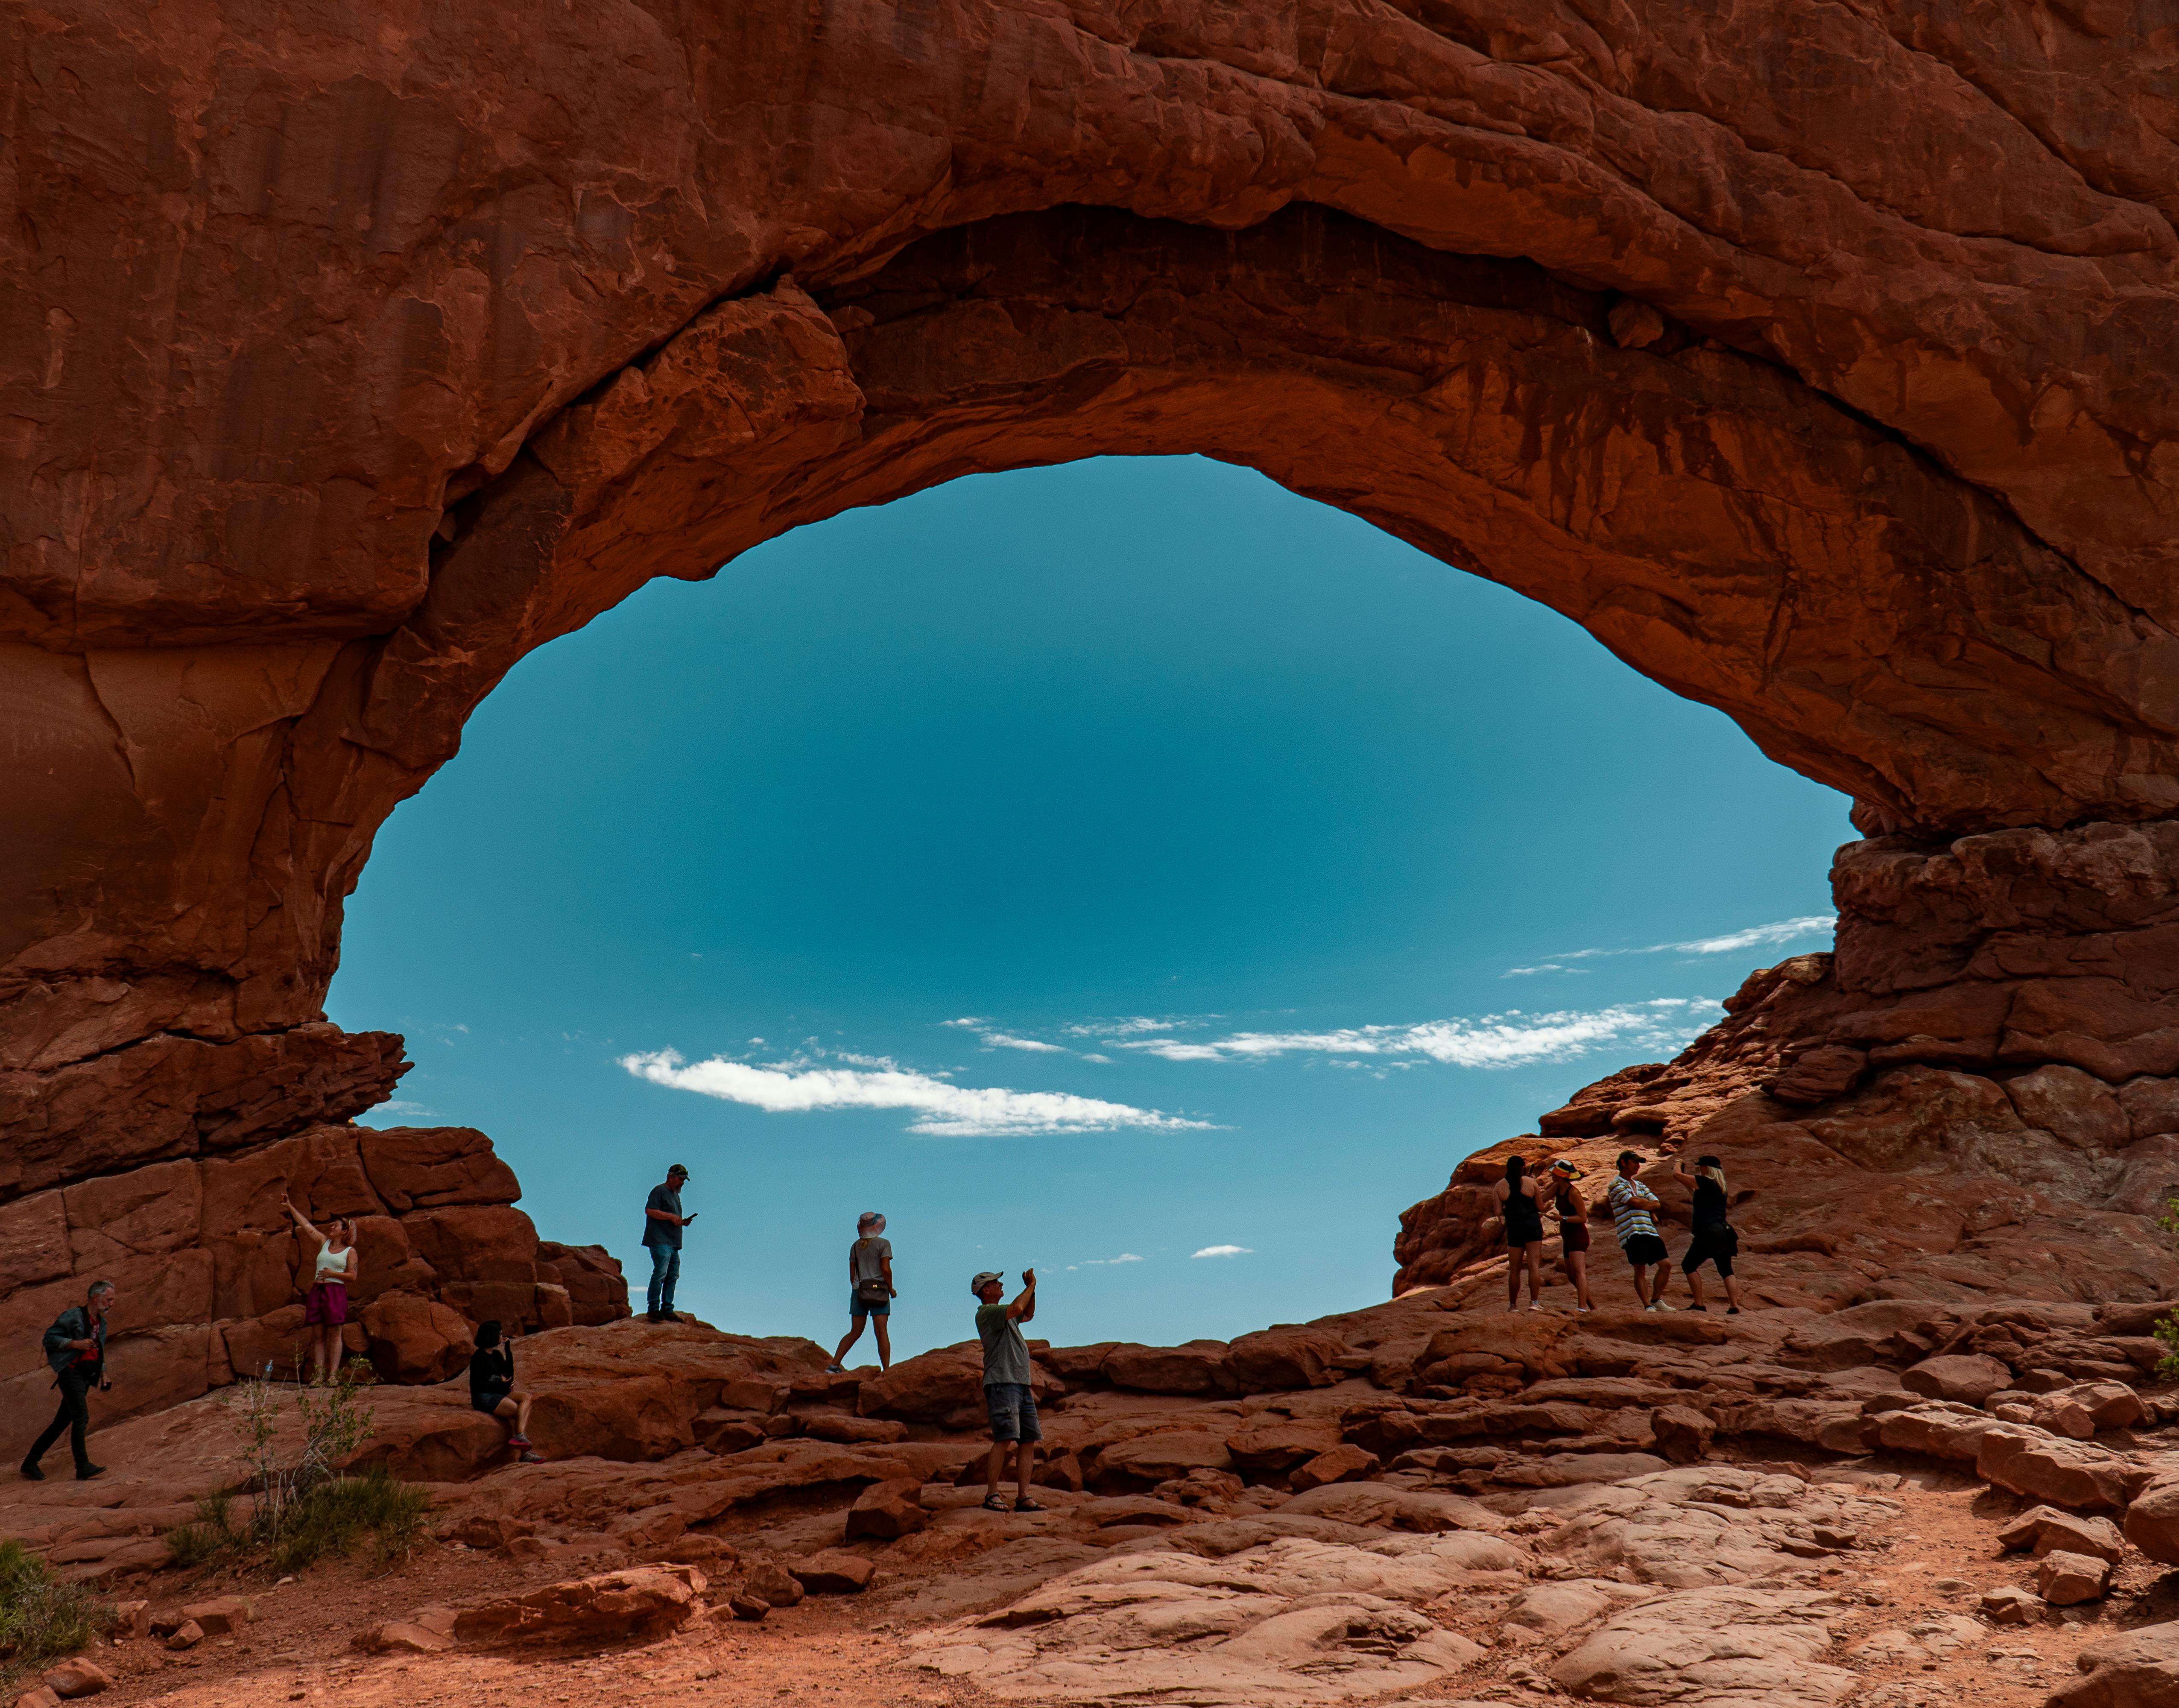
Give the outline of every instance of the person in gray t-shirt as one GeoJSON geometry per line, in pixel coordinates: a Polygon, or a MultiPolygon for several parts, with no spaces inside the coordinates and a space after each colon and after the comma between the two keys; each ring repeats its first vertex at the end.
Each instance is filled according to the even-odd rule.
{"type": "Polygon", "coordinates": [[[881,1370],[889,1370],[891,1359],[888,1321],[892,1300],[897,1295],[892,1271],[892,1250],[889,1240],[882,1237],[887,1222],[883,1214],[871,1211],[859,1217],[859,1237],[851,1245],[848,1255],[851,1330],[835,1351],[829,1374],[843,1374],[845,1355],[859,1341],[868,1318],[874,1323],[881,1370]]]}
{"type": "Polygon", "coordinates": [[[1043,1509],[1029,1497],[1035,1443],[1042,1438],[1032,1389],[1034,1373],[1029,1352],[1018,1325],[1034,1317],[1036,1300],[1036,1280],[1034,1269],[1023,1271],[1024,1290],[1011,1304],[1002,1304],[1002,1277],[996,1272],[981,1272],[972,1279],[972,1291],[980,1302],[974,1320],[983,1351],[983,1382],[993,1439],[987,1462],[985,1509],[1009,1510],[997,1491],[1008,1443],[1016,1446],[1017,1497],[1011,1510],[1034,1513],[1043,1509]]]}

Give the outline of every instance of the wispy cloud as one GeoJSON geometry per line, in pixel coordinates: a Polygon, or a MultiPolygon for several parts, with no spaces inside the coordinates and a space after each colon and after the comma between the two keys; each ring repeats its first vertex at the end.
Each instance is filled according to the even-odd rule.
{"type": "Polygon", "coordinates": [[[939,1023],[950,1028],[978,1031],[981,1043],[988,1049],[1007,1049],[1033,1053],[1072,1054],[1065,1046],[1035,1039],[1024,1037],[991,1029],[991,1021],[976,1017],[963,1017],[939,1023]]]}
{"type": "Polygon", "coordinates": [[[401,1117],[435,1117],[438,1112],[420,1103],[407,1101],[395,1100],[377,1104],[370,1112],[373,1114],[388,1114],[401,1117]]]}
{"type": "Polygon", "coordinates": [[[1214,1014],[1188,1017],[1122,1017],[1072,1024],[1058,1029],[1067,1035],[1112,1041],[1151,1033],[1180,1030],[1222,1018],[1214,1014]]]}
{"type": "Polygon", "coordinates": [[[1128,1252],[1124,1252],[1111,1259],[1095,1260],[1083,1260],[1080,1266],[1108,1266],[1144,1262],[1145,1259],[1140,1255],[1128,1252]]]}
{"type": "Polygon", "coordinates": [[[901,1109],[917,1112],[908,1130],[934,1136],[1013,1136],[1145,1129],[1170,1131],[1209,1129],[1212,1123],[1072,1094],[963,1086],[890,1063],[873,1068],[825,1067],[804,1058],[763,1065],[716,1057],[692,1064],[672,1049],[630,1054],[618,1059],[624,1070],[650,1083],[783,1114],[854,1109],[901,1109]]]}
{"type": "Polygon", "coordinates": [[[1627,947],[1593,947],[1559,953],[1537,964],[1510,968],[1501,977],[1524,976],[1544,973],[1569,973],[1586,970],[1563,964],[1579,960],[1666,953],[1705,955],[1734,953],[1832,931],[1836,925],[1835,915],[1809,915],[1775,921],[1712,936],[1627,947]]]}
{"type": "Polygon", "coordinates": [[[1236,1244],[1227,1244],[1208,1246],[1195,1251],[1190,1255],[1194,1259],[1232,1257],[1243,1255],[1253,1255],[1253,1249],[1236,1244]]]}
{"type": "Polygon", "coordinates": [[[1318,1031],[1241,1032],[1215,1039],[1144,1038],[1123,1041],[1117,1046],[1173,1062],[1233,1062],[1307,1052],[1331,1057],[1373,1058],[1397,1066],[1428,1061],[1468,1068],[1505,1068],[1575,1057],[1607,1044],[1677,1047],[1713,1019],[1717,1004],[1707,997],[1657,999],[1590,1010],[1530,1013],[1518,1011],[1408,1024],[1380,1024],[1318,1031]]]}

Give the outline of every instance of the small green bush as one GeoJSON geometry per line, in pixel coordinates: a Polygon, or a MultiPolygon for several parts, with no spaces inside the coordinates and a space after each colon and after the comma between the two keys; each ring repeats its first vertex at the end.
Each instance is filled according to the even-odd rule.
{"type": "Polygon", "coordinates": [[[382,1465],[373,1467],[362,1476],[321,1482],[288,1508],[272,1551],[272,1564],[281,1573],[296,1573],[327,1556],[346,1557],[366,1534],[373,1538],[373,1562],[386,1568],[406,1559],[421,1537],[429,1500],[424,1490],[397,1481],[382,1465]]]}
{"type": "Polygon", "coordinates": [[[223,1491],[197,1498],[195,1520],[167,1531],[163,1538],[177,1564],[186,1568],[205,1564],[239,1550],[247,1538],[233,1523],[231,1494],[223,1491]]]}
{"type": "Polygon", "coordinates": [[[18,1673],[81,1649],[109,1628],[111,1610],[84,1588],[56,1577],[42,1559],[29,1551],[19,1540],[0,1540],[0,1681],[12,1681],[18,1673]]]}

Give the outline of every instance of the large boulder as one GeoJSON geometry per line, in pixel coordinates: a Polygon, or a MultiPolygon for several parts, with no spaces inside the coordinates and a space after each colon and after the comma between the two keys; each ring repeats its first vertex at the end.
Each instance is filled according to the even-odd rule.
{"type": "Polygon", "coordinates": [[[2179,1473],[2167,1473],[2154,1479],[2138,1494],[2126,1509],[2122,1521],[2125,1539],[2150,1559],[2164,1565],[2179,1566],[2179,1473]]]}
{"type": "Polygon", "coordinates": [[[1106,1447],[1099,1453],[1090,1478],[1093,1485],[1101,1488],[1117,1484],[1144,1488],[1186,1475],[1193,1469],[1231,1470],[1234,1464],[1222,1436],[1207,1432],[1179,1431],[1146,1435],[1106,1447]]]}
{"type": "Polygon", "coordinates": [[[380,1379],[398,1383],[434,1383],[444,1381],[464,1369],[475,1345],[473,1325],[447,1306],[414,1293],[386,1293],[364,1308],[361,1318],[366,1354],[380,1379]]]}
{"type": "Polygon", "coordinates": [[[371,1186],[390,1211],[402,1216],[413,1210],[456,1205],[512,1205],[522,1195],[519,1184],[511,1167],[496,1155],[490,1138],[474,1129],[431,1128],[358,1129],[361,1167],[371,1186]]]}
{"type": "Polygon", "coordinates": [[[563,1287],[568,1296],[573,1322],[587,1326],[601,1325],[631,1316],[628,1285],[621,1264],[600,1245],[575,1246],[541,1240],[537,1247],[536,1266],[541,1280],[563,1287]]]}
{"type": "Polygon", "coordinates": [[[705,1579],[689,1567],[642,1567],[553,1584],[458,1612],[453,1631],[458,1642],[478,1645],[614,1643],[657,1637],[681,1627],[697,1612],[705,1579]]]}
{"type": "Polygon", "coordinates": [[[2048,1506],[2036,1506],[2010,1521],[1998,1531],[1999,1546],[2010,1551],[2028,1550],[2039,1559],[2059,1550],[2093,1557],[2116,1562],[2123,1557],[2125,1540],[2117,1526],[2108,1519],[2079,1515],[2048,1506]]]}
{"type": "Polygon", "coordinates": [[[2179,1708],[2179,1623],[2162,1623],[2088,1644],[2078,1651],[2075,1662],[2084,1676],[2052,1694],[2046,1708],[2179,1708]]]}
{"type": "Polygon", "coordinates": [[[2012,1371],[1999,1359],[1978,1354],[1954,1354],[1929,1357],[1909,1367],[1900,1377],[1901,1385],[1909,1392],[1935,1399],[1979,1407],[1990,1395],[2012,1386],[2012,1371]]]}
{"type": "Polygon", "coordinates": [[[1139,1392],[1172,1395],[1229,1393],[1238,1391],[1224,1342],[1198,1340],[1179,1347],[1154,1347],[1128,1343],[1116,1344],[1100,1362],[1100,1373],[1114,1386],[1139,1392]]]}
{"type": "Polygon", "coordinates": [[[1284,1326],[1238,1337],[1231,1344],[1230,1365],[1241,1392],[1249,1393],[1298,1390],[1329,1385],[1344,1374],[1335,1363],[1351,1351],[1343,1341],[1321,1330],[1284,1326]]]}
{"type": "MultiPolygon", "coordinates": [[[[856,1408],[862,1415],[967,1428],[980,1428],[987,1415],[983,1393],[983,1368],[980,1348],[971,1345],[935,1350],[896,1364],[890,1371],[859,1384],[856,1408]]],[[[1064,1397],[1066,1386],[1057,1376],[1032,1361],[1032,1391],[1040,1407],[1064,1397]]]]}

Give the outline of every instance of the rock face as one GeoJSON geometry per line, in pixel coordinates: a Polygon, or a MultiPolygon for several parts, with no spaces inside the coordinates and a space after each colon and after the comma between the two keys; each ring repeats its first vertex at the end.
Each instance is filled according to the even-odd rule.
{"type": "MultiPolygon", "coordinates": [[[[1653,1156],[1643,1176],[1683,1226],[1688,1211],[1659,1147],[1718,1154],[1726,1163],[1743,1249],[1769,1301],[1846,1303],[1885,1293],[2145,1301],[2179,1291],[2170,1242],[2152,1226],[2179,1184],[2179,822],[2160,821],[2050,832],[2014,828],[1930,846],[1894,836],[1847,846],[1833,866],[1840,920],[1836,953],[1801,956],[1753,975],[1726,1004],[1727,1017],[1671,1063],[1623,1069],[1540,1118],[1540,1130],[1463,1162],[1442,1193],[1403,1215],[1395,1289],[1443,1282],[1500,1247],[1487,1189],[1513,1150],[1536,1162],[1568,1154],[1587,1167],[1597,1242],[1611,1253],[1601,1199],[1616,1153],[1632,1145],[1653,1156]]],[[[1981,1367],[1946,1359],[1912,1378],[1933,1394],[1969,1398],[1981,1367]]]]}
{"type": "Polygon", "coordinates": [[[1457,4],[1432,14],[1169,4],[1138,13],[979,0],[759,18],[717,54],[696,16],[579,15],[468,0],[390,36],[362,14],[320,21],[303,48],[261,0],[218,0],[216,28],[156,25],[110,0],[67,0],[22,25],[10,136],[15,332],[1,343],[0,661],[9,858],[0,875],[0,1200],[336,1126],[384,1098],[401,1068],[398,1041],[324,1024],[343,909],[380,822],[454,751],[466,716],[517,660],[661,574],[695,577],[782,530],[966,473],[1105,452],[1199,452],[1246,463],[1567,612],[1638,668],[1732,715],[1778,760],[1855,794],[1867,842],[1841,858],[1840,957],[1823,988],[1765,1018],[1767,1084],[1807,1108],[1897,1072],[2006,1073],[2018,1129],[2105,1155],[2113,1116],[2062,1070],[2088,1075],[2160,1138],[2179,1039],[2166,1024],[2179,782],[2179,479],[2171,389],[2140,382],[2179,363],[2179,257],[2159,26],[2123,7],[2004,17],[1950,3],[1898,19],[1760,0],[1723,20],[1666,9],[1457,4]]]}
{"type": "Polygon", "coordinates": [[[113,1280],[118,1298],[108,1351],[114,1391],[93,1401],[102,1423],[160,1409],[267,1366],[282,1376],[309,1354],[301,1297],[311,1257],[280,1207],[284,1192],[313,1218],[356,1217],[360,1278],[351,1292],[350,1350],[369,1354],[380,1377],[395,1382],[440,1381],[467,1362],[475,1323],[490,1316],[532,1329],[627,1316],[626,1288],[613,1261],[596,1248],[541,1247],[529,1218],[513,1205],[520,1187],[483,1135],[469,1129],[371,1129],[322,1125],[268,1143],[156,1162],[19,1196],[0,1208],[0,1453],[21,1453],[50,1417],[49,1374],[39,1347],[43,1327],[98,1278],[113,1280]]]}

